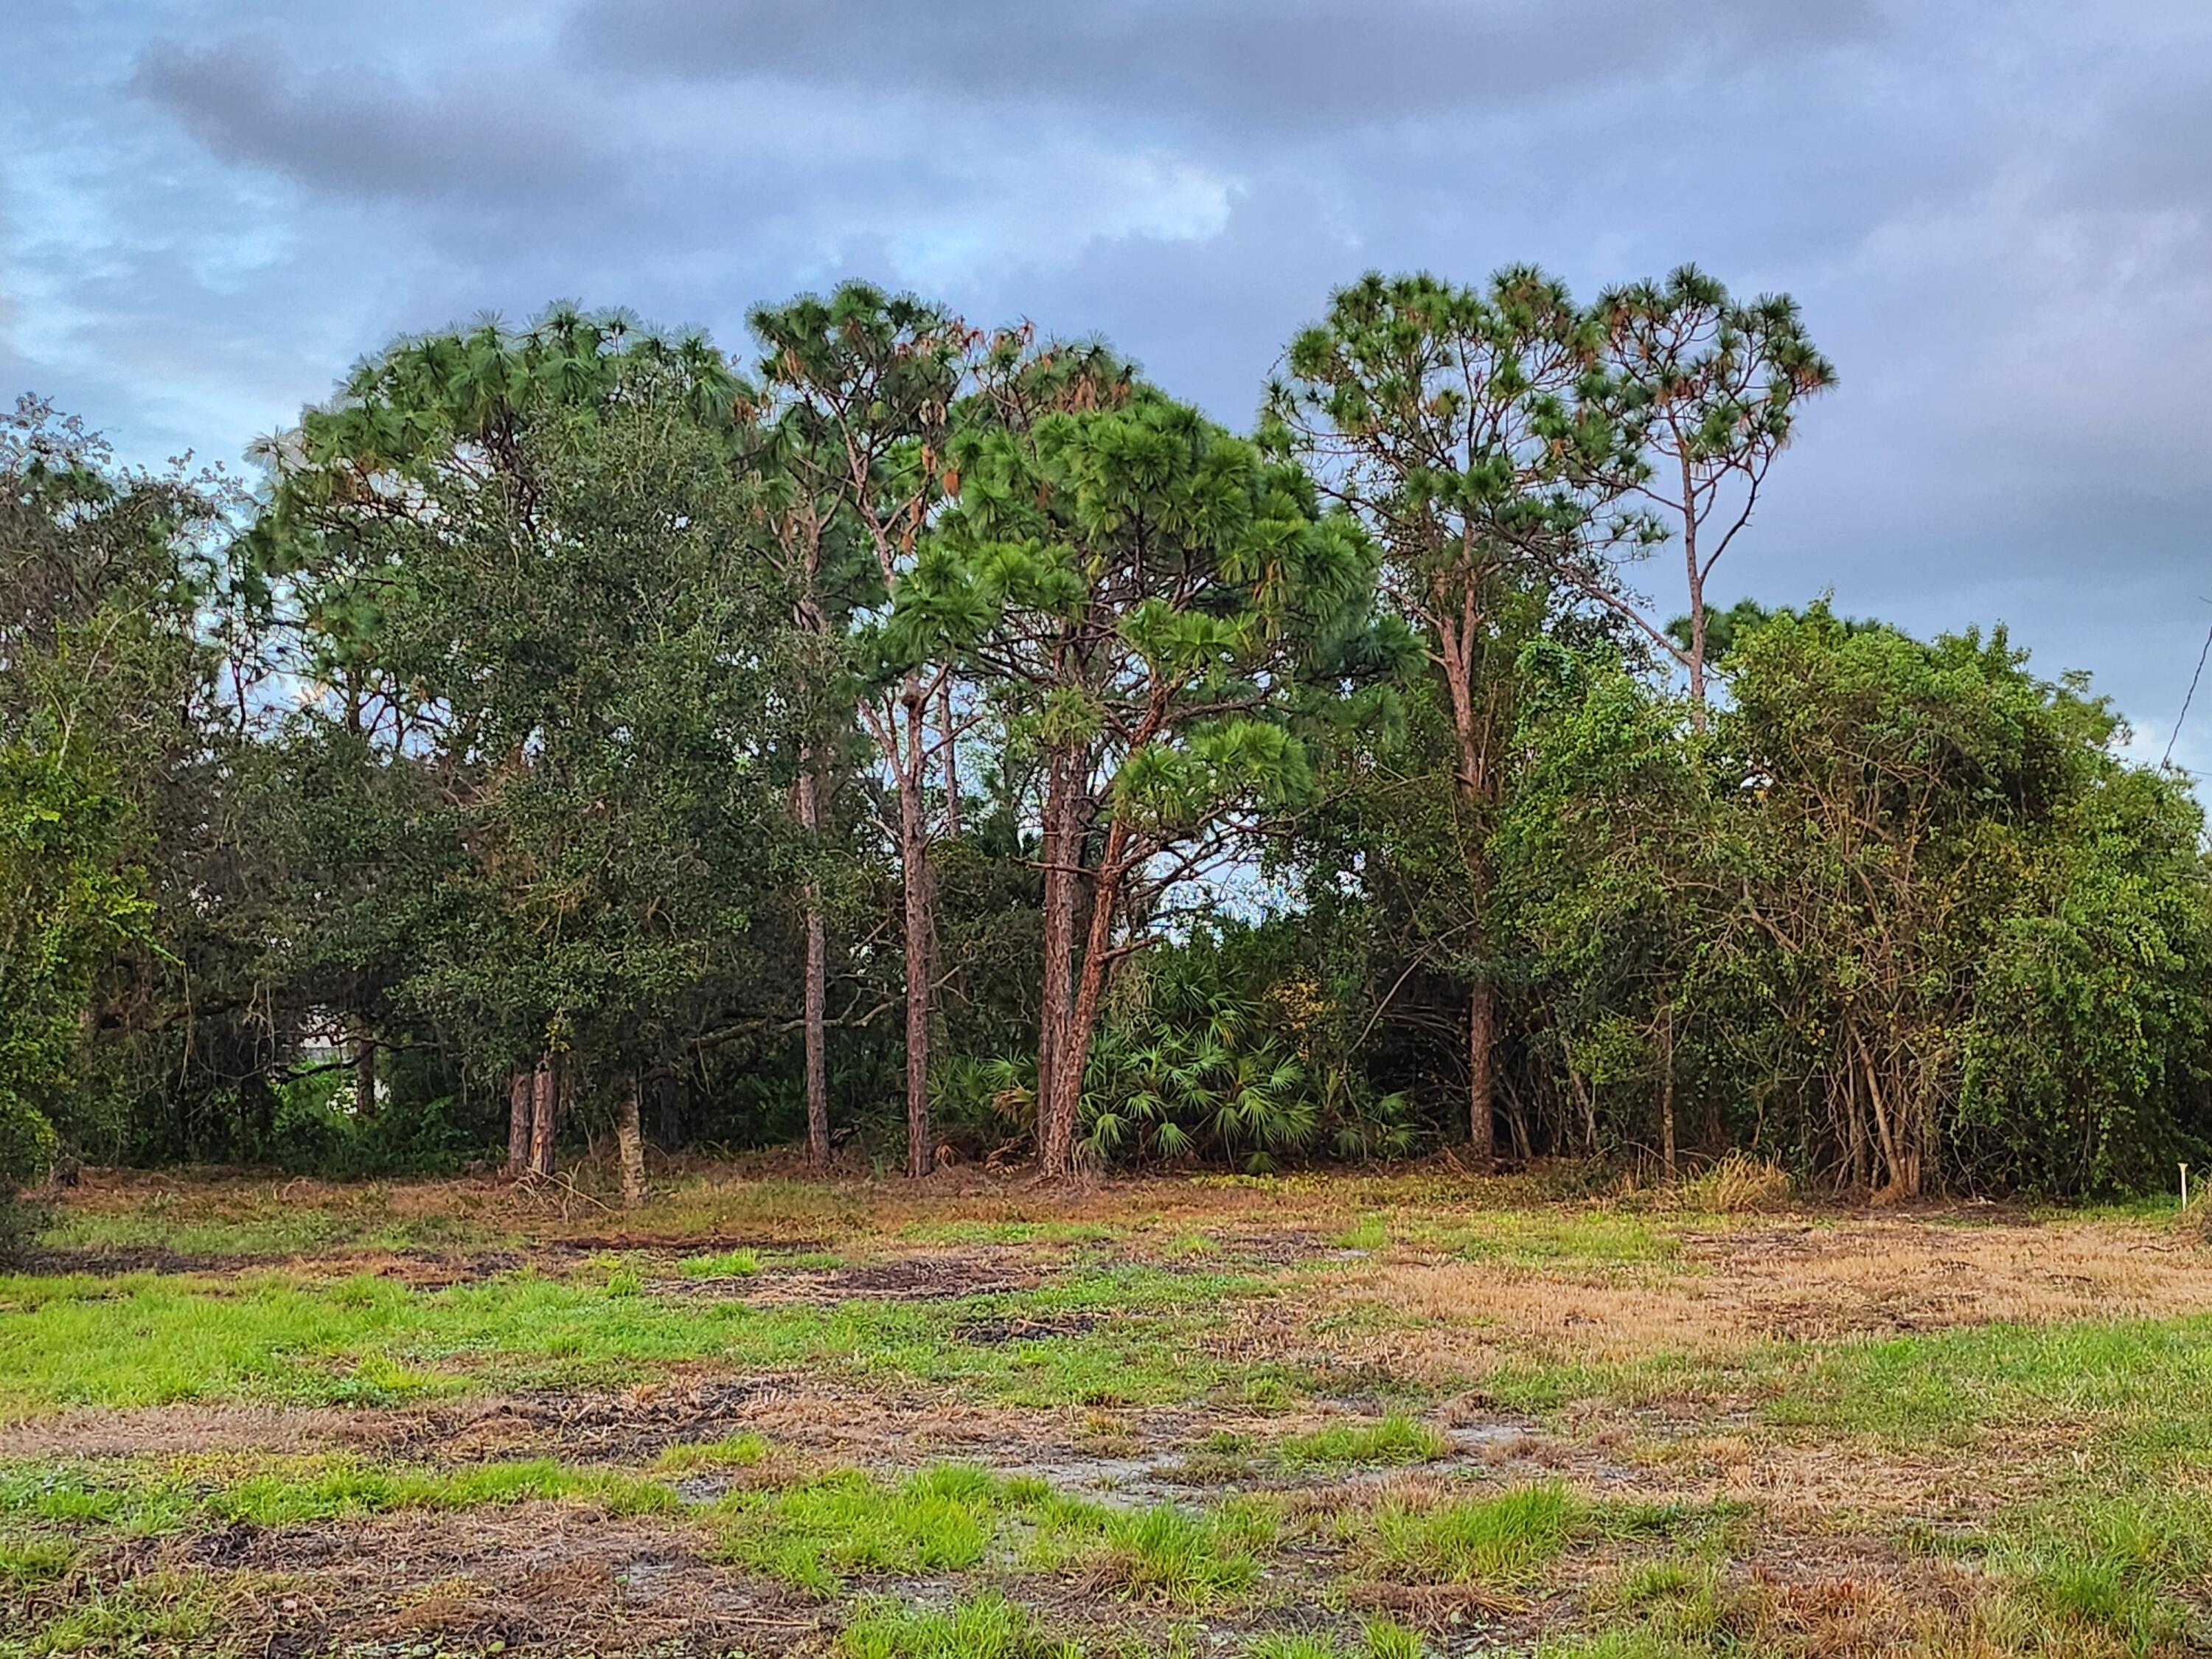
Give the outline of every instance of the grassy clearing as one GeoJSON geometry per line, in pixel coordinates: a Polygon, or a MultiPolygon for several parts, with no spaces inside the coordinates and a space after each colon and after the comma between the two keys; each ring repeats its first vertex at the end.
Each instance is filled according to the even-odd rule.
{"type": "Polygon", "coordinates": [[[1091,1583],[1126,1595],[1157,1598],[1186,1609],[1219,1607],[1250,1587],[1260,1573],[1260,1555],[1276,1540],[1275,1522],[1266,1510],[1252,1504],[1230,1504],[1207,1516],[1197,1516],[1171,1506],[1159,1505],[1136,1513],[1115,1512],[1098,1518],[1099,1547],[1090,1562],[1091,1583]]]}
{"type": "Polygon", "coordinates": [[[2133,1457],[2212,1453],[2212,1316],[2175,1320],[2031,1326],[1995,1325],[1851,1345],[1791,1357],[1799,1361],[1765,1412],[1769,1420],[1784,1426],[1869,1435],[1892,1444],[1919,1444],[1934,1436],[1955,1444],[1986,1429],[2065,1423],[2094,1425],[2103,1431],[2106,1453],[2133,1457]]]}
{"type": "Polygon", "coordinates": [[[1204,1328],[1207,1306],[1255,1291],[1251,1282],[1223,1275],[1175,1275],[1126,1265],[1075,1273],[1035,1291],[921,1302],[849,1302],[827,1307],[698,1301],[646,1296],[633,1269],[616,1268],[597,1285],[524,1273],[428,1292],[374,1275],[331,1281],[269,1273],[223,1282],[141,1274],[112,1280],[0,1279],[0,1415],[74,1405],[122,1407],[229,1399],[383,1406],[483,1387],[621,1386],[672,1364],[711,1362],[733,1369],[791,1370],[861,1382],[896,1379],[948,1386],[1017,1404],[1141,1404],[1202,1398],[1238,1373],[1188,1340],[1204,1328]],[[1067,1331],[1018,1343],[965,1340],[961,1330],[1072,1316],[1067,1331]]]}
{"type": "MultiPolygon", "coordinates": [[[[1750,1215],[1786,1196],[1749,1169],[1694,1190],[1607,1208],[1522,1181],[1273,1177],[1109,1184],[1067,1200],[1004,1188],[682,1179],[635,1218],[467,1182],[343,1190],[193,1182],[135,1211],[107,1188],[60,1212],[49,1246],[186,1257],[297,1257],[283,1269],[0,1278],[0,1656],[259,1652],[278,1596],[299,1596],[348,1640],[404,1608],[409,1628],[362,1650],[478,1656],[495,1627],[516,1653],[645,1659],[745,1650],[871,1659],[1395,1659],[1474,1650],[1552,1659],[2177,1658],[2212,1642],[2212,1261],[2159,1217],[1750,1215]],[[418,1456],[305,1453],[285,1437],[294,1407],[386,1408],[362,1423],[418,1456]],[[280,1563],[292,1528],[317,1537],[297,1583],[189,1562],[246,1536],[280,1563]],[[684,1633],[698,1608],[801,1609],[785,1634],[684,1633]],[[439,1238],[501,1251],[459,1266],[374,1255],[439,1238]],[[528,1391],[518,1412],[426,1409],[449,1395],[528,1391]],[[1528,1431],[1482,1436],[1479,1473],[1454,1460],[1441,1425],[1528,1431]],[[448,1454],[419,1430],[452,1418],[485,1437],[448,1454]],[[326,1554],[352,1534],[394,1540],[389,1560],[326,1554]],[[238,1450],[117,1453],[189,1444],[204,1423],[238,1450]],[[82,1435],[113,1454],[22,1455],[82,1435]]],[[[354,1426],[319,1410],[316,1445],[350,1444],[354,1426]]]]}
{"type": "Polygon", "coordinates": [[[1468,1585],[1503,1591],[1525,1588],[1576,1540],[1589,1517],[1588,1504],[1558,1483],[1547,1483],[1498,1494],[1457,1500],[1391,1497],[1376,1504],[1370,1513],[1347,1522],[1354,1559],[1377,1578],[1401,1583],[1468,1585]]]}

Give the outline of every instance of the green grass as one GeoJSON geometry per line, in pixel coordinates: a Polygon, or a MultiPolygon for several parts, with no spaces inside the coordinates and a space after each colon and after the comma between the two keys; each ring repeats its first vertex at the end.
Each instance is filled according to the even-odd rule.
{"type": "Polygon", "coordinates": [[[81,1551],[70,1540],[47,1535],[0,1538],[0,1586],[21,1593],[64,1577],[75,1565],[81,1551]]]}
{"type": "Polygon", "coordinates": [[[1066,1275],[1035,1291],[928,1302],[866,1302],[769,1307],[641,1294],[618,1272],[599,1284],[520,1273],[427,1291],[373,1275],[331,1280],[273,1272],[221,1281],[176,1276],[1,1279],[0,1417],[71,1405],[120,1407],[228,1399],[374,1405],[482,1387],[622,1386],[672,1364],[714,1361],[735,1369],[796,1369],[862,1383],[877,1377],[917,1380],[1018,1405],[1136,1405],[1189,1401],[1249,1375],[1185,1340],[1208,1323],[1223,1299],[1257,1289],[1249,1279],[1115,1265],[1066,1275]],[[1096,1326],[1018,1342],[967,1341],[963,1326],[1089,1314],[1096,1326]]]}
{"type": "Polygon", "coordinates": [[[1794,1375],[1785,1375],[1765,1413],[1770,1422],[1788,1427],[1867,1434],[1899,1446],[1924,1445],[1931,1437],[1960,1444],[1981,1430],[2059,1422],[2096,1425],[2112,1433],[2114,1449],[2139,1456],[2212,1454],[2212,1316],[2195,1316],[2177,1320],[1984,1326],[1821,1349],[1805,1356],[1794,1375]]]}
{"type": "Polygon", "coordinates": [[[226,1656],[240,1650],[207,1644],[226,1611],[226,1597],[208,1578],[181,1571],[160,1571],[128,1580],[112,1587],[94,1587],[83,1599],[34,1628],[15,1623],[0,1633],[0,1659],[46,1659],[47,1656],[83,1656],[85,1659],[165,1659],[184,1652],[226,1656]]]}
{"type": "Polygon", "coordinates": [[[1105,1515],[1091,1568],[1093,1582],[1131,1595],[1156,1598],[1186,1609],[1211,1608],[1250,1587],[1259,1576],[1257,1553],[1273,1542],[1275,1528],[1272,1516],[1254,1505],[1231,1504],[1203,1516],[1169,1505],[1105,1515]]]}
{"type": "Polygon", "coordinates": [[[1112,1243],[1122,1231],[1102,1223],[1052,1221],[997,1220],[915,1221],[899,1229],[896,1236],[905,1242],[939,1245],[1010,1245],[1038,1244],[1063,1246],[1112,1243]]]}
{"type": "Polygon", "coordinates": [[[1543,1483],[1489,1496],[1422,1506],[1392,1498],[1377,1504],[1370,1514],[1352,1523],[1354,1559],[1373,1575],[1398,1583],[1479,1586],[1504,1590],[1526,1587],[1573,1541],[1591,1516],[1589,1506],[1559,1483],[1543,1483]]]}
{"type": "Polygon", "coordinates": [[[1332,1636],[1316,1633],[1275,1633],[1261,1636],[1243,1650],[1243,1659],[1424,1659],[1426,1649],[1418,1632],[1387,1619],[1368,1620],[1358,1645],[1348,1648],[1332,1636]]]}
{"type": "Polygon", "coordinates": [[[1377,1212],[1362,1216],[1354,1226],[1338,1234],[1333,1241],[1336,1248],[1370,1253],[1384,1249],[1390,1242],[1384,1217],[1377,1212]]]}
{"type": "Polygon", "coordinates": [[[198,1194],[152,1193],[129,1208],[96,1209],[63,1206],[52,1210],[36,1240],[44,1248],[111,1251],[165,1249],[191,1256],[307,1256],[337,1249],[393,1249],[422,1247],[486,1246],[513,1243],[510,1232],[489,1220],[460,1214],[423,1213],[394,1218],[389,1211],[386,1189],[379,1182],[349,1189],[343,1203],[297,1204],[266,1190],[244,1200],[229,1195],[216,1202],[198,1194]]]}
{"type": "Polygon", "coordinates": [[[693,1280],[750,1277],[758,1273],[761,1265],[757,1253],[749,1249],[738,1249],[718,1254],[706,1255],[688,1258],[679,1264],[678,1272],[682,1278],[693,1280]]]}
{"type": "Polygon", "coordinates": [[[1674,1223],[1662,1224],[1645,1216],[1613,1210],[1547,1210],[1481,1212],[1470,1218],[1438,1217],[1400,1226],[1401,1239],[1468,1260],[1540,1267],[1680,1262],[1682,1245],[1674,1223]]]}
{"type": "Polygon", "coordinates": [[[672,1488],[661,1481],[608,1469],[571,1468],[547,1459],[447,1468],[381,1466],[348,1459],[289,1457],[266,1459],[257,1471],[231,1479],[235,1460],[175,1459],[164,1462],[27,1463],[0,1469],[0,1521],[104,1527],[140,1535],[237,1522],[266,1528],[410,1510],[454,1511],[540,1499],[573,1499],[620,1514],[671,1512],[683,1507],[672,1488]]]}
{"type": "Polygon", "coordinates": [[[840,1634],[838,1650],[849,1659],[1079,1659],[1082,1650],[1072,1641],[1050,1638],[1040,1633],[1030,1613],[988,1592],[945,1609],[911,1608],[881,1601],[865,1604],[840,1634]]]}
{"type": "Polygon", "coordinates": [[[1287,1471],[1298,1472],[1406,1465],[1432,1461],[1443,1455],[1449,1443],[1439,1431],[1402,1413],[1394,1413],[1373,1423],[1334,1425],[1308,1433],[1286,1436],[1274,1442],[1274,1460],[1287,1471]]]}
{"type": "Polygon", "coordinates": [[[767,1461],[772,1449],[763,1437],[752,1432],[742,1432],[715,1442],[688,1443],[668,1447],[657,1459],[653,1467],[665,1473],[686,1474],[758,1466],[767,1461]]]}
{"type": "Polygon", "coordinates": [[[1231,1504],[1206,1515],[1163,1505],[1136,1511],[1115,1510],[1066,1497],[1032,1478],[1004,1478],[973,1466],[946,1463],[890,1482],[859,1470],[841,1471],[780,1489],[738,1493],[706,1510],[720,1531],[720,1556],[728,1563],[826,1596],[842,1592],[852,1580],[1000,1570],[1055,1572],[1079,1568],[1090,1583],[1190,1609],[1213,1606],[1249,1587],[1259,1575],[1257,1555],[1275,1536],[1273,1516],[1254,1505],[1231,1504]]]}
{"type": "Polygon", "coordinates": [[[1008,1525],[1017,1519],[1036,1520],[1064,1503],[1039,1481],[1006,1481],[973,1466],[947,1464],[929,1468],[890,1485],[858,1470],[840,1472],[782,1490],[745,1493],[725,1501],[720,1520],[721,1555],[731,1563],[825,1595],[837,1593],[850,1577],[967,1571],[979,1565],[1008,1525]]]}

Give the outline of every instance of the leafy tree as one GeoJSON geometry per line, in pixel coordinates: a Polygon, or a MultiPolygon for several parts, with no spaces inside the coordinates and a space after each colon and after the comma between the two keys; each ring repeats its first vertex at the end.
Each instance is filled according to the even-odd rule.
{"type": "Polygon", "coordinates": [[[1553,614],[1552,593],[1563,570],[1595,585],[1594,532],[1627,465],[1620,439],[1602,408],[1600,334],[1559,284],[1528,268],[1510,268],[1478,292],[1425,276],[1370,276],[1334,295],[1327,320],[1297,337],[1287,352],[1287,374],[1267,394],[1274,442],[1306,458],[1324,490],[1368,523],[1384,551],[1384,595],[1419,635],[1437,678],[1450,741],[1464,917],[1453,956],[1466,976],[1469,1134],[1478,1159],[1492,1156],[1501,954],[1488,917],[1493,879],[1486,848],[1497,811],[1509,793],[1516,661],[1553,614]]]}
{"type": "Polygon", "coordinates": [[[895,632],[916,654],[941,641],[1029,702],[1048,758],[1045,995],[1039,1066],[1038,1151],[1047,1175],[1068,1172],[1084,1080],[1112,965],[1151,941],[1142,925],[1121,932],[1132,887],[1146,877],[1155,890],[1200,866],[1247,814],[1296,802],[1311,786],[1304,748],[1292,726],[1303,685],[1322,684],[1332,700],[1372,643],[1366,609],[1373,568],[1364,538],[1349,517],[1323,514],[1309,478],[1158,393],[1143,388],[1045,414],[1024,428],[1000,420],[964,429],[953,452],[962,486],[893,616],[895,632]],[[1084,794],[1104,803],[1097,844],[1079,860],[1066,811],[1084,794]],[[1083,939],[1054,922],[1074,910],[1072,877],[1082,882],[1089,904],[1083,939]]]}
{"type": "Polygon", "coordinates": [[[1683,265],[1662,283],[1639,283],[1607,292],[1595,307],[1606,343],[1608,392],[1627,442],[1641,459],[1630,486],[1654,511],[1656,530],[1679,537],[1686,567],[1688,623],[1684,639],[1645,623],[1615,587],[1593,586],[1592,592],[1615,603],[1686,670],[1693,721],[1704,725],[1709,646],[1705,590],[1711,574],[1750,520],[1769,471],[1793,434],[1800,404],[1835,385],[1835,371],[1806,337],[1797,307],[1787,296],[1767,295],[1747,303],[1733,300],[1723,285],[1692,265],[1683,265]]]}
{"type": "Polygon", "coordinates": [[[213,666],[196,622],[213,576],[206,547],[223,511],[221,479],[119,468],[102,440],[28,397],[0,425],[0,1182],[19,1182],[36,1173],[63,1142],[102,1133],[91,1037],[127,988],[129,955],[155,950],[160,890],[146,866],[162,854],[155,836],[191,824],[163,810],[163,791],[197,781],[206,747],[213,666]]]}
{"type": "MultiPolygon", "coordinates": [[[[881,653],[870,611],[897,600],[933,512],[952,486],[944,462],[951,409],[965,386],[976,337],[955,316],[921,301],[850,283],[824,300],[810,295],[753,313],[752,326],[765,349],[758,367],[775,434],[775,460],[789,477],[777,543],[794,577],[802,624],[819,637],[836,637],[843,615],[865,624],[845,641],[858,684],[860,720],[891,784],[902,906],[908,1174],[921,1176],[935,1166],[928,1101],[933,999],[930,784],[939,765],[951,764],[953,732],[932,727],[932,712],[949,707],[951,672],[945,664],[881,653]],[[832,540],[849,536],[872,562],[867,586],[854,588],[848,568],[830,568],[832,540]]],[[[807,1002],[810,1133],[819,1154],[826,1153],[827,1109],[820,1031],[819,897],[808,903],[807,1002]]],[[[822,785],[817,734],[800,773],[800,816],[811,833],[818,830],[822,785]]]]}
{"type": "MultiPolygon", "coordinates": [[[[483,331],[407,343],[357,375],[345,397],[274,452],[304,462],[285,471],[272,535],[308,623],[343,672],[366,669],[379,714],[364,721],[360,697],[311,710],[356,738],[374,730],[388,770],[428,767],[448,809],[438,830],[465,853],[416,938],[403,993],[415,1012],[456,1033],[479,1073],[515,1074],[516,1124],[532,1123],[531,1162],[547,1168],[562,1065],[611,1085],[617,1107],[633,1112],[637,1073],[672,1064],[684,1037],[727,1021],[730,1000],[777,986],[775,973],[732,974],[778,855],[774,773],[790,602],[771,561],[748,556],[758,518],[731,458],[734,378],[703,340],[665,342],[611,319],[557,311],[524,337],[483,331]]],[[[398,864],[392,847],[361,861],[359,878],[372,887],[398,864]]]]}

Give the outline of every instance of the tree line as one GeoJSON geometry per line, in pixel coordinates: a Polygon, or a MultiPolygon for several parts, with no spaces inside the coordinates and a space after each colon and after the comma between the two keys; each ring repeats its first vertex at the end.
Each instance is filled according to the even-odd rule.
{"type": "Polygon", "coordinates": [[[269,1160],[338,1172],[437,1167],[481,1156],[550,1175],[558,1147],[611,1132],[634,1186],[643,1148],[802,1143],[816,1164],[859,1154],[920,1176],[953,1158],[1028,1158],[1049,1179],[1089,1166],[1375,1159],[1453,1146],[1476,1164],[1564,1153],[1638,1159],[1662,1170],[1744,1148],[1841,1190],[2113,1189],[2154,1182],[2207,1133],[2212,940],[2201,816],[2177,775],[2125,763],[2119,719],[2078,677],[2039,678],[2000,629],[1925,640],[1830,610],[1707,603],[1806,407],[1836,380],[1787,298],[1739,299],[1694,268],[1581,302],[1542,271],[1514,267],[1479,286],[1370,275],[1288,344],[1248,434],[1228,430],[1098,342],[975,326],[942,307],[856,283],[753,313],[749,355],[573,307],[398,341],[253,451],[253,477],[125,467],[82,425],[26,398],[0,442],[0,1176],[20,1182],[76,1160],[269,1160]]]}

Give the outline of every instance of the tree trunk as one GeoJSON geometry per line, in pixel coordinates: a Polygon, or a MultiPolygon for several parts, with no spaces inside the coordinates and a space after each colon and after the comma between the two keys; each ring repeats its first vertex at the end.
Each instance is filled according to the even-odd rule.
{"type": "Polygon", "coordinates": [[[1495,1157],[1494,1127],[1496,995],[1494,987],[1486,980],[1479,980],[1471,991],[1469,1010],[1469,1121],[1471,1153],[1479,1168],[1487,1170],[1493,1166],[1495,1157]]]}
{"type": "Polygon", "coordinates": [[[916,679],[908,676],[904,700],[908,744],[898,779],[906,979],[905,1068],[908,1125],[907,1175],[916,1178],[931,1173],[935,1163],[931,1137],[928,1069],[931,1042],[932,988],[930,969],[932,953],[931,881],[922,795],[927,713],[916,679]]]}
{"type": "MultiPolygon", "coordinates": [[[[1127,869],[1129,834],[1123,822],[1112,823],[1094,882],[1089,927],[1077,980],[1073,1006],[1057,1057],[1056,1075],[1060,1109],[1066,1112],[1071,1132],[1081,1097],[1083,1080],[1103,999],[1118,889],[1127,869]]],[[[1072,1154],[1067,1170],[1054,1174],[1072,1173],[1072,1154]]]]}
{"type": "Polygon", "coordinates": [[[554,1169],[554,1147],[562,1092],[556,1058],[549,1053],[539,1059],[533,1079],[533,1116],[530,1152],[530,1168],[537,1175],[550,1177],[554,1169]]]}
{"type": "Polygon", "coordinates": [[[1076,1101],[1062,1089],[1059,1064],[1073,1012],[1071,1006],[1079,841],[1076,833],[1075,757],[1056,750],[1048,757],[1042,853],[1045,865],[1042,908],[1043,963],[1037,1079],[1037,1150],[1040,1172],[1048,1178],[1063,1178],[1072,1172],[1076,1101]]]}
{"type": "Polygon", "coordinates": [[[1687,577],[1691,640],[1687,665],[1692,718],[1694,729],[1704,732],[1706,722],[1705,657],[1707,619],[1703,598],[1704,574],[1700,568],[1697,538],[1696,492],[1690,461],[1686,452],[1682,458],[1684,544],[1687,577]]]}
{"type": "Polygon", "coordinates": [[[266,1149],[273,1138],[276,1101],[267,1074],[258,1067],[240,1079],[238,1085],[242,1121],[253,1136],[257,1148],[266,1149]]]}
{"type": "Polygon", "coordinates": [[[1579,1072],[1570,1067],[1568,1073],[1570,1082],[1581,1109],[1583,1123],[1585,1154],[1594,1157],[1598,1150],[1598,1123],[1592,1093],[1586,1081],[1579,1072]]]}
{"type": "Polygon", "coordinates": [[[638,1085],[634,1078],[618,1103],[616,1125],[620,1161],[623,1208],[632,1211],[641,1206],[646,1195],[646,1173],[638,1085]]]}
{"type": "MultiPolygon", "coordinates": [[[[819,883],[810,878],[804,890],[805,947],[803,995],[805,1066],[809,1163],[816,1168],[826,1167],[830,1158],[827,1092],[826,1045],[826,934],[819,883]]],[[[799,817],[810,842],[817,837],[820,825],[819,783],[810,760],[798,781],[799,817]]]]}
{"type": "Polygon", "coordinates": [[[377,1046],[364,1021],[356,1024],[353,1043],[355,1109],[356,1117],[364,1121],[375,1115],[377,1108],[375,1062],[377,1046]]]}
{"type": "Polygon", "coordinates": [[[530,1164],[533,1116],[533,1079],[531,1072],[519,1070],[510,1079],[510,1118],[506,1174],[511,1178],[520,1178],[530,1164]]]}

